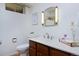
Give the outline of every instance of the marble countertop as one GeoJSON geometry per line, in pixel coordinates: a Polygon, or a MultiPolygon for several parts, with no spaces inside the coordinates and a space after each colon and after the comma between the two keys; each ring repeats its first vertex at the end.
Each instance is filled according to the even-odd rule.
{"type": "Polygon", "coordinates": [[[58,40],[53,39],[53,40],[46,39],[38,37],[34,37],[36,38],[30,38],[28,39],[42,44],[52,47],[53,48],[54,48],[67,52],[75,55],[79,55],[79,47],[71,47],[58,41],[58,40]]]}

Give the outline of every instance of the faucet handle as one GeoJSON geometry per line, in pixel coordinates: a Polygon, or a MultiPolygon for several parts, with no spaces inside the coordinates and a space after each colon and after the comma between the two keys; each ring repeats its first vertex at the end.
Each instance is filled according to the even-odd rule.
{"type": "Polygon", "coordinates": [[[48,36],[46,36],[48,40],[50,38],[48,33],[45,34],[48,36]]]}
{"type": "Polygon", "coordinates": [[[43,38],[45,38],[45,35],[43,35],[43,38]]]}
{"type": "Polygon", "coordinates": [[[52,41],[52,36],[50,38],[52,41]]]}

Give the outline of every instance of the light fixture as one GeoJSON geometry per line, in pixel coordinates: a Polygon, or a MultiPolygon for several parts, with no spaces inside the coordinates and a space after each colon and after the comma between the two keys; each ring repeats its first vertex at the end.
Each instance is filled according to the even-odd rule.
{"type": "Polygon", "coordinates": [[[44,11],[42,11],[42,25],[44,25],[44,11]]]}
{"type": "Polygon", "coordinates": [[[55,10],[55,22],[58,23],[58,7],[56,7],[55,10]]]}

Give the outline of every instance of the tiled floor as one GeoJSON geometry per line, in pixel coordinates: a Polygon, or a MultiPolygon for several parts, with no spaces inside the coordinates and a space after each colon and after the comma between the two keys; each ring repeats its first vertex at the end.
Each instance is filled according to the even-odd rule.
{"type": "Polygon", "coordinates": [[[27,50],[26,52],[22,53],[16,52],[16,54],[10,56],[29,56],[29,54],[27,50]]]}
{"type": "Polygon", "coordinates": [[[21,53],[20,56],[28,56],[28,51],[24,53],[21,53]]]}
{"type": "Polygon", "coordinates": [[[22,53],[24,54],[20,54],[20,56],[27,56],[26,53],[22,53]]]}

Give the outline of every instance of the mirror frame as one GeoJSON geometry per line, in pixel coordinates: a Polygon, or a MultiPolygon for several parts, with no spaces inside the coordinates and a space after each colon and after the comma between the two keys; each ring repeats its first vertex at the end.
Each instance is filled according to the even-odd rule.
{"type": "Polygon", "coordinates": [[[42,11],[42,25],[47,26],[54,26],[58,24],[58,7],[57,6],[55,7],[50,7],[48,8],[44,11],[42,11]]]}

